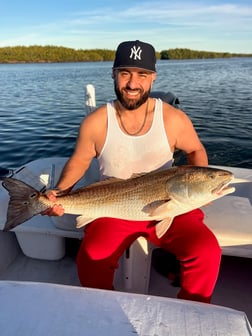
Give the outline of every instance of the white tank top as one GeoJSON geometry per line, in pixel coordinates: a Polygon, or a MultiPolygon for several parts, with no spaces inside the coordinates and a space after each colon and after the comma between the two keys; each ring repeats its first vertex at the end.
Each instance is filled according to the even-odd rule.
{"type": "Polygon", "coordinates": [[[107,112],[108,120],[107,133],[104,145],[98,158],[100,168],[101,180],[111,176],[125,179],[130,177],[136,173],[143,173],[152,171],[160,168],[164,169],[172,166],[173,160],[173,154],[170,148],[164,127],[162,107],[162,102],[160,99],[156,99],[153,121],[151,127],[146,134],[138,136],[127,135],[121,130],[116,117],[116,113],[113,102],[107,104],[107,112]]]}

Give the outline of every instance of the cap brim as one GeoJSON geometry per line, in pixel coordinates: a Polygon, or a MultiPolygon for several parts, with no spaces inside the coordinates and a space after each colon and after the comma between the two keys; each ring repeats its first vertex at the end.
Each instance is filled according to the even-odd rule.
{"type": "Polygon", "coordinates": [[[131,68],[136,69],[140,69],[153,73],[157,72],[155,71],[157,70],[152,70],[137,66],[131,66],[133,65],[128,66],[130,65],[127,65],[123,66],[115,67],[111,68],[114,70],[123,69],[131,68]]]}

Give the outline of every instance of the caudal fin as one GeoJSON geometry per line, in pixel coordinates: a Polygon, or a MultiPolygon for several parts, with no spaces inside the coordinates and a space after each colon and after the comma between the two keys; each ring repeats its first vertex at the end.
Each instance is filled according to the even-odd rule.
{"type": "Polygon", "coordinates": [[[10,198],[7,213],[7,219],[3,231],[8,231],[14,228],[18,225],[21,224],[37,214],[32,207],[32,202],[39,197],[40,193],[36,190],[30,186],[19,180],[12,178],[4,178],[2,185],[9,193],[10,198]]]}

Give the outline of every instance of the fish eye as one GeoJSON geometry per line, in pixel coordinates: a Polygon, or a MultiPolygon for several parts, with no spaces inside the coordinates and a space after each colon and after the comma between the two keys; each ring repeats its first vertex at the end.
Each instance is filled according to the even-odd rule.
{"type": "Polygon", "coordinates": [[[30,195],[31,200],[32,199],[36,197],[36,193],[34,193],[30,195]]]}

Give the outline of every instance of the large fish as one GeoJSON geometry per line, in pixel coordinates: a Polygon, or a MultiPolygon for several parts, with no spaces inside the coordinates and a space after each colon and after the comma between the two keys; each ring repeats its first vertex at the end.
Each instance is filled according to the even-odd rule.
{"type": "MultiPolygon", "coordinates": [[[[77,227],[81,227],[100,217],[112,217],[130,220],[153,220],[157,221],[156,228],[157,237],[161,237],[165,233],[171,224],[174,217],[178,215],[200,207],[212,201],[230,193],[234,192],[235,188],[228,187],[228,185],[234,178],[232,173],[228,171],[220,169],[206,167],[188,166],[180,166],[168,169],[134,176],[126,180],[111,178],[102,182],[95,183],[72,192],[67,195],[57,197],[57,203],[62,205],[66,213],[79,215],[77,218],[77,227]]],[[[43,211],[54,204],[47,197],[28,185],[14,178],[5,178],[2,185],[8,190],[10,197],[7,215],[7,219],[4,230],[6,231],[11,229],[43,211]]]]}

